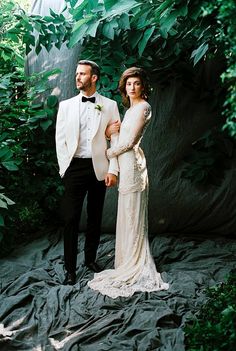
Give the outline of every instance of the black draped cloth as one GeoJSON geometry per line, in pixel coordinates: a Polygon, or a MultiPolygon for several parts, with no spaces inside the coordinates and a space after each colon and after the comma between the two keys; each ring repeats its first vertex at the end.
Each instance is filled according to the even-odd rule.
{"type": "MultiPolygon", "coordinates": [[[[181,351],[185,349],[183,327],[187,319],[192,317],[199,309],[205,300],[205,293],[204,289],[225,280],[230,272],[236,265],[236,243],[235,239],[216,236],[209,238],[205,236],[200,237],[163,235],[152,237],[151,242],[151,248],[157,268],[162,274],[164,280],[170,283],[170,290],[150,293],[136,293],[130,298],[122,298],[112,299],[96,292],[87,286],[88,280],[92,278],[94,274],[83,266],[83,250],[84,236],[80,233],[78,250],[77,283],[73,286],[64,286],[60,283],[64,280],[63,255],[63,246],[61,238],[57,235],[36,240],[15,250],[11,255],[0,260],[1,274],[0,317],[0,351],[30,351],[34,350],[41,351],[67,350],[76,351],[134,350],[141,351],[159,350],[164,351],[181,351]]],[[[112,268],[114,257],[114,235],[103,234],[98,254],[98,262],[105,268],[112,268]]]]}

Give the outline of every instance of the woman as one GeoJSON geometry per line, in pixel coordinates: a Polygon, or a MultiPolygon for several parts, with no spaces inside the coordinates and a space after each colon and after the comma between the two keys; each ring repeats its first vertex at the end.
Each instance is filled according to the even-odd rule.
{"type": "MultiPolygon", "coordinates": [[[[119,84],[119,88],[123,99],[123,103],[128,109],[121,124],[119,138],[116,146],[108,149],[107,154],[108,159],[117,156],[120,169],[118,208],[116,230],[115,265],[115,269],[111,269],[95,274],[94,279],[87,283],[91,288],[100,292],[113,298],[120,296],[130,297],[137,291],[148,291],[146,292],[168,289],[169,285],[163,282],[161,276],[156,270],[155,264],[150,253],[148,238],[148,223],[147,218],[148,196],[148,178],[145,157],[142,150],[139,146],[142,137],[151,117],[151,108],[147,101],[149,86],[145,72],[141,68],[133,67],[126,70],[122,75],[119,84]]],[[[114,129],[110,128],[110,131],[116,131],[117,125],[114,129]]]]}

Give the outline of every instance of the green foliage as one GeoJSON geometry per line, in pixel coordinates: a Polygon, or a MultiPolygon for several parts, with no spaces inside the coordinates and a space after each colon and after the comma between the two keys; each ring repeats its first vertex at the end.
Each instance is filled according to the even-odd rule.
{"type": "Polygon", "coordinates": [[[187,323],[185,327],[185,338],[186,350],[193,351],[234,351],[236,346],[236,274],[232,273],[226,282],[219,285],[208,289],[206,294],[208,299],[207,303],[201,308],[200,312],[196,315],[196,319],[187,323]]]}
{"type": "Polygon", "coordinates": [[[69,48],[80,42],[84,50],[82,55],[99,62],[104,70],[105,82],[101,82],[101,89],[108,96],[112,95],[117,99],[117,94],[113,84],[110,90],[106,87],[115,77],[115,83],[121,72],[130,65],[139,65],[149,70],[161,80],[168,81],[169,77],[168,70],[171,70],[171,76],[178,75],[179,69],[174,73],[178,62],[192,62],[193,65],[197,65],[208,57],[212,58],[223,53],[227,64],[226,72],[222,74],[222,83],[226,88],[228,92],[222,111],[227,120],[224,127],[232,137],[236,137],[236,125],[235,121],[236,111],[236,68],[235,64],[236,58],[236,48],[235,44],[236,30],[236,9],[234,0],[226,2],[222,0],[207,1],[167,0],[163,1],[153,0],[148,2],[135,0],[115,1],[110,0],[102,2],[85,0],[81,1],[66,0],[72,19],[72,30],[69,42],[69,48]]]}
{"type": "MultiPolygon", "coordinates": [[[[3,227],[4,225],[4,220],[5,210],[7,210],[9,205],[14,205],[14,202],[6,196],[5,197],[4,193],[0,193],[0,227],[3,227]]],[[[5,188],[2,186],[0,186],[0,190],[2,190],[5,188]]],[[[0,237],[0,242],[1,240],[1,236],[0,237]]],[[[1,235],[1,232],[0,234],[1,235]]]]}
{"type": "MultiPolygon", "coordinates": [[[[23,9],[17,6],[13,0],[8,0],[0,4],[0,24],[1,26],[0,39],[3,38],[7,45],[9,43],[22,48],[28,54],[33,48],[38,55],[44,46],[48,52],[54,46],[59,49],[63,43],[69,39],[71,31],[71,26],[70,21],[62,14],[57,14],[50,9],[50,16],[28,15],[26,13],[23,9]]],[[[9,50],[12,45],[8,45],[9,50]]],[[[4,58],[5,54],[1,56],[4,58]]],[[[9,54],[6,59],[10,57],[9,54]]]]}
{"type": "Polygon", "coordinates": [[[224,112],[223,112],[226,117],[226,123],[224,127],[230,134],[232,137],[236,137],[236,62],[236,21],[236,10],[235,1],[231,0],[226,2],[221,0],[218,0],[219,5],[220,3],[218,18],[219,24],[217,40],[224,43],[225,49],[225,56],[227,60],[227,68],[226,72],[222,74],[221,78],[223,83],[227,84],[228,88],[228,91],[224,105],[224,112]]]}
{"type": "Polygon", "coordinates": [[[25,232],[31,232],[38,231],[42,223],[44,214],[37,201],[33,201],[33,202],[28,204],[27,206],[22,206],[24,207],[20,208],[19,215],[19,219],[20,231],[25,232]]]}
{"type": "MultiPolygon", "coordinates": [[[[194,43],[198,41],[199,36],[206,32],[207,22],[199,29],[199,20],[196,12],[201,13],[201,1],[199,5],[189,3],[186,1],[164,1],[140,2],[132,0],[128,1],[110,1],[102,3],[90,2],[85,0],[81,2],[79,6],[73,5],[71,1],[67,1],[71,7],[70,12],[75,22],[73,26],[72,34],[69,44],[71,47],[80,42],[85,48],[85,53],[91,47],[96,46],[97,40],[100,42],[107,41],[107,45],[102,49],[94,53],[94,59],[98,60],[103,57],[104,51],[112,53],[110,46],[114,41],[119,44],[116,51],[121,65],[128,66],[127,59],[132,57],[135,63],[139,63],[146,67],[154,67],[153,63],[161,69],[168,67],[179,58],[180,54],[187,52],[189,60],[194,47],[194,43]],[[119,54],[120,46],[123,50],[119,54]]],[[[196,63],[205,54],[206,48],[199,53],[199,48],[197,47],[197,56],[196,63]]],[[[111,56],[109,66],[113,67],[113,60],[111,56]]],[[[203,41],[201,41],[198,46],[201,47],[203,41]]]]}
{"type": "MultiPolygon", "coordinates": [[[[6,195],[0,192],[0,216],[1,230],[0,243],[3,237],[8,238],[10,234],[35,230],[40,228],[40,225],[48,219],[52,211],[55,211],[57,197],[61,191],[61,187],[58,175],[54,141],[54,129],[58,100],[56,96],[51,96],[48,84],[48,78],[61,72],[56,69],[49,72],[43,72],[27,76],[24,70],[24,62],[25,50],[33,45],[31,33],[34,21],[39,22],[44,20],[36,17],[30,18],[11,1],[1,4],[0,19],[1,46],[0,55],[0,111],[1,115],[0,126],[0,183],[4,188],[6,195]],[[14,204],[9,198],[15,201],[15,205],[8,209],[8,205],[14,204]]],[[[56,22],[57,15],[53,15],[56,22]]]]}

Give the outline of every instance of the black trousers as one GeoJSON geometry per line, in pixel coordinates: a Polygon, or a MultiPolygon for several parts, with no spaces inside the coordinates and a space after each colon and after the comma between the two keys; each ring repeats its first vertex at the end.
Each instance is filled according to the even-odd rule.
{"type": "Polygon", "coordinates": [[[65,191],[61,208],[64,221],[64,251],[65,269],[69,272],[73,272],[76,270],[77,252],[78,236],[79,224],[85,196],[87,195],[87,229],[85,239],[84,255],[85,257],[85,264],[87,264],[95,261],[98,247],[100,239],[102,215],[106,188],[104,181],[98,181],[95,175],[92,163],[92,159],[75,158],[74,157],[63,178],[65,187],[65,191]]]}

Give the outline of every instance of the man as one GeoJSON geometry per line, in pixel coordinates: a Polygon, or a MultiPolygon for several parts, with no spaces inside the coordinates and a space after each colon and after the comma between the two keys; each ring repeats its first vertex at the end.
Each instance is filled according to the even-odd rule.
{"type": "Polygon", "coordinates": [[[80,92],[76,97],[60,102],[57,118],[56,129],[56,148],[60,174],[63,179],[65,187],[65,193],[62,202],[62,214],[65,222],[64,231],[64,256],[66,273],[64,283],[72,285],[76,283],[76,270],[77,248],[79,223],[85,195],[87,195],[87,227],[84,250],[85,265],[91,270],[95,272],[102,271],[96,262],[96,254],[99,243],[101,230],[102,213],[105,195],[106,187],[110,187],[115,185],[118,172],[117,158],[114,158],[109,162],[106,157],[107,142],[105,134],[107,127],[115,122],[118,130],[120,118],[118,108],[116,102],[101,95],[96,92],[96,84],[100,76],[100,70],[98,66],[95,62],[86,60],[80,60],[76,70],[76,85],[80,92]]]}

